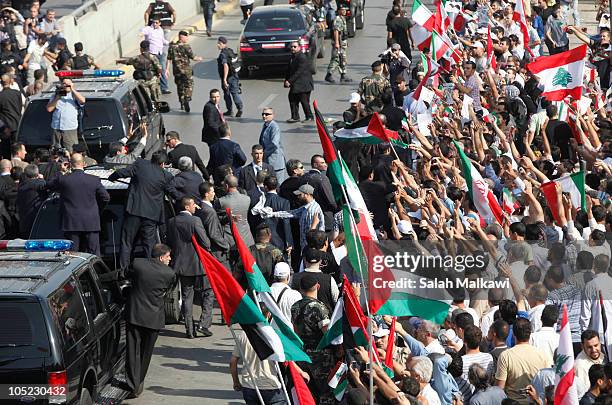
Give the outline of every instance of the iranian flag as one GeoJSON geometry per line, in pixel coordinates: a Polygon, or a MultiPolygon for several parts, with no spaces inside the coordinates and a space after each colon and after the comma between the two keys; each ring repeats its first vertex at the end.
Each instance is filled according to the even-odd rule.
{"type": "Polygon", "coordinates": [[[348,381],[347,376],[348,366],[343,361],[339,361],[334,368],[330,373],[328,377],[328,385],[332,390],[333,394],[337,401],[341,401],[343,398],[345,393],[348,386],[348,381]]]}
{"type": "Polygon", "coordinates": [[[293,405],[317,405],[307,385],[299,371],[296,366],[294,362],[288,362],[288,367],[289,371],[288,376],[288,381],[292,398],[293,405]]]}
{"type": "Polygon", "coordinates": [[[446,11],[444,2],[441,0],[436,0],[436,13],[434,19],[434,29],[440,32],[446,32],[451,23],[446,11]]]}
{"type": "Polygon", "coordinates": [[[431,41],[431,50],[432,58],[436,61],[440,60],[446,55],[448,51],[453,49],[449,45],[446,39],[435,31],[433,31],[431,41]]]}
{"type": "Polygon", "coordinates": [[[417,24],[421,26],[430,32],[434,29],[435,21],[435,17],[427,7],[422,4],[420,0],[415,0],[413,4],[412,13],[412,20],[417,24]]]}
{"type": "Polygon", "coordinates": [[[398,132],[385,129],[379,119],[376,120],[379,122],[372,122],[374,116],[372,114],[361,119],[338,130],[334,133],[334,137],[337,138],[355,140],[367,144],[378,144],[388,142],[392,142],[394,146],[405,149],[409,146],[401,141],[398,132]]]}
{"type": "Polygon", "coordinates": [[[465,154],[457,141],[453,142],[459,154],[463,174],[467,184],[468,189],[468,193],[477,210],[482,218],[488,223],[495,220],[501,225],[503,219],[502,210],[495,196],[486,183],[479,172],[474,168],[469,159],[465,154]]]}
{"type": "Polygon", "coordinates": [[[410,33],[412,38],[415,45],[420,51],[424,51],[424,49],[429,48],[431,43],[431,32],[422,26],[415,23],[410,29],[410,33]]]}
{"type": "Polygon", "coordinates": [[[515,197],[513,196],[512,191],[507,188],[503,188],[503,210],[510,215],[514,213],[514,212],[520,205],[517,201],[515,197]]]}
{"type": "Polygon", "coordinates": [[[543,89],[542,96],[551,101],[559,101],[569,96],[579,100],[582,94],[583,80],[583,74],[587,49],[586,44],[568,51],[553,55],[540,57],[535,61],[526,66],[534,75],[538,76],[540,85],[543,89]]]}
{"type": "Polygon", "coordinates": [[[196,238],[192,236],[192,241],[199,258],[207,272],[207,276],[224,318],[227,325],[240,324],[254,350],[260,360],[270,360],[284,362],[286,358],[283,342],[279,336],[268,323],[254,302],[241,287],[229,271],[208,252],[198,245],[196,238]]]}
{"type": "Polygon", "coordinates": [[[579,404],[576,386],[574,383],[575,374],[574,367],[574,357],[571,332],[570,326],[568,319],[567,305],[563,303],[563,312],[561,324],[559,344],[557,351],[557,359],[554,366],[555,372],[555,386],[554,405],[575,405],[579,404]]]}
{"type": "Polygon", "coordinates": [[[329,325],[327,330],[323,336],[317,347],[317,350],[321,350],[329,346],[334,345],[339,345],[343,343],[343,326],[344,306],[344,302],[341,296],[336,303],[334,310],[331,316],[329,325]]]}
{"type": "Polygon", "coordinates": [[[562,208],[558,206],[557,199],[556,184],[558,184],[564,192],[569,192],[571,197],[572,205],[576,209],[580,208],[584,211],[586,209],[585,176],[583,171],[578,172],[543,184],[540,186],[555,220],[559,224],[559,210],[562,208]]]}

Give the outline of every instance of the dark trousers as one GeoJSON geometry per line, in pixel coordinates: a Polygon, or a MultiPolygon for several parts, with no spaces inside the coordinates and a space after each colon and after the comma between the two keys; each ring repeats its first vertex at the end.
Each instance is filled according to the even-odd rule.
{"type": "Polygon", "coordinates": [[[140,231],[142,242],[144,246],[144,252],[146,257],[151,257],[151,252],[154,245],[157,241],[157,222],[147,218],[132,215],[126,213],[122,229],[121,241],[120,266],[125,269],[130,264],[134,241],[135,241],[140,231]]]}
{"type": "Polygon", "coordinates": [[[127,383],[134,393],[141,394],[143,387],[143,383],[148,370],[153,351],[158,335],[159,331],[135,325],[127,322],[127,342],[126,377],[127,383]]]}
{"type": "Polygon", "coordinates": [[[204,20],[205,22],[207,32],[213,31],[212,30],[213,21],[213,17],[215,6],[214,1],[209,1],[209,2],[202,4],[204,20]]]}
{"type": "Polygon", "coordinates": [[[65,231],[64,233],[65,237],[73,241],[74,245],[74,250],[76,251],[94,254],[100,256],[100,251],[99,232],[79,232],[65,231]]]}
{"type": "Polygon", "coordinates": [[[202,312],[200,317],[199,326],[205,329],[209,329],[212,324],[212,315],[214,295],[212,289],[204,286],[202,280],[198,280],[198,278],[203,276],[179,276],[180,280],[182,303],[182,309],[185,321],[186,331],[189,334],[193,335],[194,333],[195,326],[193,322],[193,305],[194,297],[197,293],[201,299],[202,312]]]}
{"type": "Polygon", "coordinates": [[[313,114],[310,107],[310,92],[296,93],[292,93],[290,92],[288,96],[289,100],[291,115],[291,119],[299,119],[299,105],[301,104],[302,108],[304,112],[305,118],[313,118],[313,114]]]}
{"type": "Polygon", "coordinates": [[[227,109],[227,111],[232,112],[233,110],[232,99],[238,110],[242,110],[243,104],[240,95],[240,86],[238,77],[233,75],[227,78],[228,87],[222,86],[224,99],[227,109]]]}
{"type": "Polygon", "coordinates": [[[552,55],[564,52],[569,50],[569,45],[565,45],[567,46],[558,47],[554,48],[556,47],[549,48],[549,52],[551,56],[552,55]]]}
{"type": "MultiPolygon", "coordinates": [[[[269,389],[261,390],[260,388],[260,392],[263,400],[266,405],[288,405],[284,395],[280,389],[273,390],[269,389]]],[[[243,399],[247,405],[260,405],[261,403],[258,398],[256,390],[249,388],[243,387],[242,389],[243,399]]]]}
{"type": "Polygon", "coordinates": [[[273,5],[274,0],[264,0],[264,4],[265,6],[269,5],[273,5]]]}

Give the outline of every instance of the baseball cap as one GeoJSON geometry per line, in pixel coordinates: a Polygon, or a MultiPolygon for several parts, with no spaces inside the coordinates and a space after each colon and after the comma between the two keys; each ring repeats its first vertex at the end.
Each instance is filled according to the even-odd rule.
{"type": "Polygon", "coordinates": [[[352,94],[351,92],[349,103],[356,103],[360,102],[361,98],[362,97],[358,94],[360,93],[353,92],[352,94]]]}
{"type": "Polygon", "coordinates": [[[290,267],[287,263],[283,262],[280,262],[275,265],[274,270],[274,274],[273,272],[274,277],[287,277],[289,276],[291,271],[290,267]]]}
{"type": "Polygon", "coordinates": [[[401,48],[400,44],[396,43],[394,43],[391,45],[391,49],[394,50],[401,50],[401,48]]]}
{"type": "Polygon", "coordinates": [[[476,41],[472,46],[474,48],[479,48],[484,49],[484,45],[480,41],[476,41]]]}
{"type": "Polygon", "coordinates": [[[313,274],[309,273],[307,273],[301,278],[300,283],[300,290],[305,291],[311,290],[318,282],[318,278],[313,274]]]}
{"type": "Polygon", "coordinates": [[[405,235],[409,234],[413,232],[413,228],[411,222],[407,220],[400,220],[397,225],[399,232],[405,235]]]}
{"type": "Polygon", "coordinates": [[[307,248],[304,253],[304,261],[307,263],[312,264],[317,263],[321,261],[321,252],[318,250],[314,248],[307,248]]]}
{"type": "Polygon", "coordinates": [[[218,42],[223,44],[227,44],[228,41],[226,37],[222,36],[221,36],[218,38],[218,42]]]}
{"type": "Polygon", "coordinates": [[[379,327],[376,332],[372,333],[375,338],[381,338],[390,334],[390,333],[389,329],[385,328],[379,327]]]}
{"type": "Polygon", "coordinates": [[[299,189],[292,192],[296,195],[302,194],[306,194],[313,195],[314,191],[314,188],[310,185],[308,184],[304,184],[298,188],[299,189]]]}
{"type": "Polygon", "coordinates": [[[182,36],[189,36],[189,33],[187,31],[183,30],[181,30],[180,32],[179,30],[179,35],[182,36]]]}

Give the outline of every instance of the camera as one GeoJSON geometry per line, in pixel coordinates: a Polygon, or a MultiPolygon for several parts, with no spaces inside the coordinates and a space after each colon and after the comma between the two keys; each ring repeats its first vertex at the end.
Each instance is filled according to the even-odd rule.
{"type": "Polygon", "coordinates": [[[56,86],[55,90],[55,94],[61,96],[66,96],[69,92],[68,90],[69,86],[67,86],[64,84],[60,84],[56,86]]]}

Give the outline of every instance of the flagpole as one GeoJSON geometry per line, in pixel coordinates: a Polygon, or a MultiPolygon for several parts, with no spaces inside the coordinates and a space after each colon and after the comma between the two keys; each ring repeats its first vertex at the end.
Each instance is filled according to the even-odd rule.
{"type": "Polygon", "coordinates": [[[237,337],[231,325],[228,325],[236,345],[239,351],[243,361],[243,367],[245,367],[254,386],[259,400],[262,405],[266,405],[265,402],[257,385],[254,377],[249,366],[247,365],[245,355],[242,348],[237,339],[237,337]]]}

